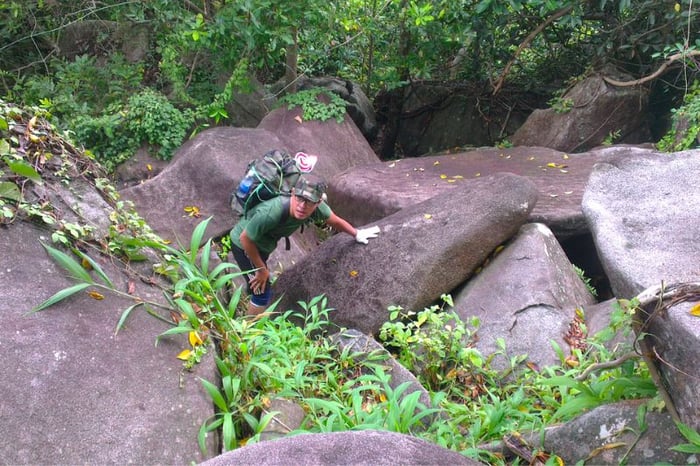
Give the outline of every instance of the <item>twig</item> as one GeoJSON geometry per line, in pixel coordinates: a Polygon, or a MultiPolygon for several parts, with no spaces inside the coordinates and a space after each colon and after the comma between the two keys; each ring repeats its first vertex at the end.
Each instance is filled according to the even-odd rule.
{"type": "Polygon", "coordinates": [[[593,364],[588,367],[578,376],[576,378],[577,381],[582,381],[586,379],[592,372],[601,370],[614,368],[619,366],[628,360],[641,357],[640,355],[633,351],[631,351],[614,360],[601,363],[597,363],[593,364]]]}
{"type": "Polygon", "coordinates": [[[682,52],[672,55],[653,73],[645,77],[632,81],[620,81],[603,76],[603,80],[612,85],[620,87],[629,87],[638,85],[652,80],[663,74],[668,67],[675,61],[689,57],[696,56],[700,56],[700,51],[694,50],[686,52],[682,52]]]}
{"type": "Polygon", "coordinates": [[[503,71],[494,86],[493,95],[497,94],[502,86],[510,69],[523,50],[528,47],[538,34],[543,31],[546,27],[558,19],[572,11],[574,5],[570,5],[555,12],[529,34],[522,43],[521,43],[511,59],[506,65],[503,71]]]}

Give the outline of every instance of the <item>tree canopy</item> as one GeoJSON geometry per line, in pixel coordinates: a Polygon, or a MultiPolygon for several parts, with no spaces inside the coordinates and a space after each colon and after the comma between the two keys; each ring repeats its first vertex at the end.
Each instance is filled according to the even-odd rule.
{"type": "Polygon", "coordinates": [[[360,83],[369,96],[417,80],[485,82],[497,93],[506,83],[524,89],[562,89],[579,76],[609,64],[638,80],[660,86],[663,93],[689,89],[697,74],[698,16],[691,0],[342,0],[301,2],[285,0],[188,0],[176,3],[167,0],[39,1],[4,0],[0,5],[0,89],[6,100],[45,107],[74,126],[78,118],[77,132],[96,144],[98,138],[84,117],[102,118],[101,124],[109,126],[133,96],[148,90],[164,96],[165,102],[150,94],[141,100],[153,105],[168,105],[191,112],[182,116],[180,126],[189,129],[228,121],[225,105],[234,90],[246,89],[252,75],[265,84],[279,82],[280,93],[293,91],[298,75],[334,75],[360,83]],[[127,55],[141,46],[136,31],[147,30],[145,50],[136,59],[127,55]]]}

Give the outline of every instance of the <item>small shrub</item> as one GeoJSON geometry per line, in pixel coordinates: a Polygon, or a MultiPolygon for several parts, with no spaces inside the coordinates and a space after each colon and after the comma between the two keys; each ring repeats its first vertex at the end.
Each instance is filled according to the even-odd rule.
{"type": "Polygon", "coordinates": [[[700,82],[695,81],[684,98],[684,103],[680,108],[671,110],[672,116],[672,127],[662,138],[657,145],[658,149],[667,152],[671,152],[680,151],[693,148],[698,146],[700,131],[700,82]]]}
{"type": "Polygon", "coordinates": [[[125,106],[114,104],[107,107],[104,113],[97,117],[82,115],[75,118],[73,123],[76,139],[90,150],[101,164],[110,171],[133,155],[143,143],[157,149],[156,156],[163,160],[170,160],[175,150],[180,147],[194,121],[192,111],[180,111],[171,104],[165,96],[150,89],[147,89],[130,97],[125,106]]]}
{"type": "Polygon", "coordinates": [[[289,110],[296,106],[302,107],[304,120],[316,120],[325,121],[334,117],[338,123],[342,123],[344,119],[346,110],[346,102],[336,94],[328,92],[320,88],[313,88],[286,95],[280,101],[281,104],[286,104],[289,110]],[[328,104],[322,101],[323,98],[329,100],[328,104]]]}

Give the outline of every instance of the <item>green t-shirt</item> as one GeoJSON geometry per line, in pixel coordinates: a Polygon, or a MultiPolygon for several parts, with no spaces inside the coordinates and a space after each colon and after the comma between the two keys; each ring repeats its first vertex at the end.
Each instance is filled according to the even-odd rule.
{"type": "Polygon", "coordinates": [[[324,222],[332,215],[332,210],[325,202],[321,202],[311,216],[305,220],[295,219],[290,213],[285,221],[281,222],[283,211],[283,197],[279,196],[268,201],[263,202],[257,205],[241,218],[231,231],[231,241],[241,248],[240,235],[245,230],[247,235],[257,246],[261,253],[271,253],[276,247],[278,241],[282,238],[290,235],[306,222],[324,222]]]}

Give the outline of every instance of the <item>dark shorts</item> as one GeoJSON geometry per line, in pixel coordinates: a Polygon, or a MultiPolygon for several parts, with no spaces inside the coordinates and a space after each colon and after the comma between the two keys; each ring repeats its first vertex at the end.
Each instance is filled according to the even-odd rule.
{"type": "MultiPolygon", "coordinates": [[[[246,274],[247,290],[251,298],[251,302],[255,305],[261,307],[267,307],[271,301],[272,296],[271,289],[271,283],[268,277],[268,279],[265,287],[265,291],[259,294],[255,294],[250,287],[250,279],[254,278],[254,273],[246,274]]],[[[232,243],[232,254],[241,271],[250,271],[256,268],[249,259],[244,250],[240,248],[236,245],[232,243]]],[[[264,263],[267,264],[268,254],[260,253],[264,263]]]]}

